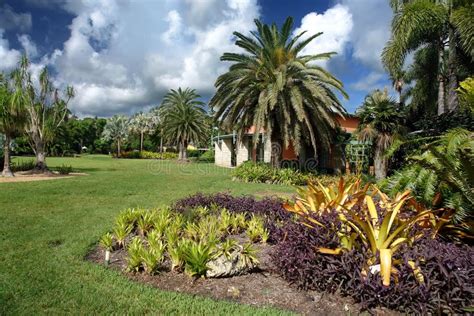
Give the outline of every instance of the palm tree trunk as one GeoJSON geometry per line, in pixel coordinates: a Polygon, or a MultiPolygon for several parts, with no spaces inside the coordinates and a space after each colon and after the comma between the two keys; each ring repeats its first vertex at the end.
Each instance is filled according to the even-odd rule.
{"type": "Polygon", "coordinates": [[[160,149],[161,157],[163,160],[163,129],[161,129],[160,138],[160,149]]]}
{"type": "Polygon", "coordinates": [[[453,27],[449,27],[449,45],[448,68],[448,80],[447,95],[448,93],[447,100],[447,109],[449,112],[454,111],[458,108],[458,98],[456,90],[458,87],[458,81],[456,72],[457,66],[457,56],[455,36],[455,31],[453,27]]]}
{"type": "Polygon", "coordinates": [[[11,172],[11,167],[10,148],[10,137],[7,133],[5,136],[4,149],[4,165],[3,169],[2,176],[7,177],[13,177],[14,175],[12,171],[11,172]]]}
{"type": "Polygon", "coordinates": [[[120,155],[121,150],[120,145],[120,140],[117,140],[117,158],[120,158],[121,154],[120,155]]]}
{"type": "Polygon", "coordinates": [[[274,137],[272,137],[271,140],[271,165],[275,168],[279,168],[281,163],[282,151],[282,142],[281,140],[274,137]]]}
{"type": "Polygon", "coordinates": [[[384,152],[380,146],[376,146],[375,150],[374,161],[375,176],[377,180],[378,180],[386,178],[387,174],[388,160],[385,156],[384,158],[384,152]]]}
{"type": "Polygon", "coordinates": [[[187,141],[183,141],[181,144],[180,153],[180,160],[184,160],[183,161],[187,160],[187,141]]]}
{"type": "Polygon", "coordinates": [[[140,152],[144,151],[143,150],[143,140],[144,136],[142,131],[140,134],[140,152]]]}
{"type": "MultiPolygon", "coordinates": [[[[437,110],[438,115],[440,115],[444,114],[445,110],[445,84],[443,75],[439,69],[438,71],[438,112],[437,110]]],[[[442,44],[442,46],[439,53],[439,61],[440,65],[443,61],[444,55],[444,47],[442,44]]]]}

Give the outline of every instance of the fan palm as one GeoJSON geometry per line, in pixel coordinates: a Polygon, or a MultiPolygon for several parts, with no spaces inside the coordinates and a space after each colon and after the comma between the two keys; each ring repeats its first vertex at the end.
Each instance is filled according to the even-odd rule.
{"type": "Polygon", "coordinates": [[[131,118],[130,123],[130,132],[139,134],[140,140],[140,152],[144,151],[143,150],[144,135],[151,133],[154,131],[156,125],[156,121],[151,114],[146,114],[141,112],[136,114],[131,118]]]}
{"type": "Polygon", "coordinates": [[[115,115],[107,120],[107,122],[104,128],[102,136],[104,140],[108,141],[112,141],[116,144],[117,152],[117,157],[120,157],[121,150],[121,146],[128,136],[129,128],[129,122],[128,118],[122,115],[115,115]]]}
{"type": "Polygon", "coordinates": [[[163,131],[162,137],[168,142],[177,143],[179,147],[179,160],[187,160],[187,150],[188,144],[192,142],[197,143],[206,139],[208,126],[203,102],[196,100],[200,97],[194,89],[187,88],[185,89],[178,88],[177,90],[172,90],[165,95],[160,112],[162,117],[163,131]]]}
{"type": "MultiPolygon", "coordinates": [[[[215,83],[217,90],[210,103],[216,111],[215,115],[224,128],[236,130],[241,138],[245,134],[250,126],[254,126],[256,131],[264,130],[272,141],[288,147],[291,142],[298,153],[302,147],[302,139],[312,145],[316,157],[318,144],[328,145],[337,124],[336,115],[344,116],[345,110],[336,96],[337,91],[348,97],[343,89],[343,84],[321,66],[317,65],[315,61],[329,59],[334,53],[330,52],[313,55],[303,55],[302,51],[309,43],[323,33],[318,33],[303,39],[304,31],[295,36],[291,36],[293,21],[290,16],[279,30],[275,24],[268,26],[256,19],[257,32],[251,32],[252,38],[235,31],[234,34],[237,38],[235,44],[244,49],[246,54],[224,53],[220,60],[233,63],[227,72],[220,76],[215,83]]],[[[278,164],[279,154],[273,157],[274,165],[278,164]]],[[[258,133],[254,133],[254,144],[259,140],[258,133]]]]}
{"type": "Polygon", "coordinates": [[[474,29],[471,24],[474,19],[474,7],[470,0],[390,0],[395,12],[392,24],[392,36],[382,54],[382,61],[392,75],[401,69],[407,54],[427,44],[434,45],[438,51],[440,64],[447,56],[446,67],[448,80],[447,91],[447,108],[445,104],[445,80],[440,66],[438,70],[438,114],[456,109],[458,105],[456,90],[458,84],[457,80],[456,65],[458,61],[458,50],[460,49],[468,56],[474,59],[474,29]],[[446,55],[446,43],[448,43],[448,50],[446,55]]]}
{"type": "Polygon", "coordinates": [[[385,178],[387,174],[388,164],[388,159],[385,155],[385,151],[390,147],[402,130],[403,115],[398,111],[396,102],[389,97],[387,90],[382,91],[378,90],[367,96],[362,106],[358,109],[357,113],[360,119],[359,132],[359,139],[363,141],[371,141],[374,145],[374,163],[375,175],[377,179],[385,178]]]}
{"type": "Polygon", "coordinates": [[[10,143],[12,139],[20,134],[24,129],[26,121],[26,110],[23,103],[19,102],[13,102],[12,93],[11,89],[9,87],[8,80],[0,73],[0,132],[3,133],[5,138],[3,144],[4,163],[2,175],[6,177],[12,177],[13,173],[10,166],[11,162],[10,155],[10,143]]]}

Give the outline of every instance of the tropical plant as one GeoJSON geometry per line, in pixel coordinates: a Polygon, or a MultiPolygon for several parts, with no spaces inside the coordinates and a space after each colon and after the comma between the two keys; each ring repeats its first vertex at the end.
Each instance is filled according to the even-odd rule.
{"type": "Polygon", "coordinates": [[[133,226],[123,221],[118,221],[113,231],[115,239],[116,240],[119,247],[123,247],[125,244],[125,240],[130,233],[132,232],[133,228],[133,226]]]}
{"type": "Polygon", "coordinates": [[[128,136],[128,120],[126,116],[120,115],[115,115],[108,119],[103,131],[102,138],[106,141],[112,141],[115,143],[117,151],[117,157],[120,158],[121,156],[121,146],[128,136]]]}
{"type": "Polygon", "coordinates": [[[242,250],[240,254],[245,266],[250,267],[257,265],[259,261],[257,257],[257,252],[254,246],[251,243],[247,243],[243,245],[242,250]]]}
{"type": "Polygon", "coordinates": [[[360,119],[360,124],[358,130],[359,139],[365,142],[372,142],[374,147],[374,166],[376,179],[381,179],[387,177],[388,165],[388,158],[384,153],[391,145],[403,132],[403,124],[404,116],[398,109],[396,104],[388,95],[388,90],[381,91],[377,90],[366,97],[362,106],[356,111],[360,119]]]}
{"type": "Polygon", "coordinates": [[[63,164],[62,165],[56,168],[55,168],[57,172],[62,175],[67,175],[73,172],[74,170],[71,165],[67,165],[63,164]]]}
{"type": "Polygon", "coordinates": [[[458,0],[454,1],[428,0],[391,0],[395,13],[392,23],[392,36],[385,48],[382,55],[382,61],[392,75],[401,69],[407,54],[427,44],[433,45],[437,49],[440,66],[438,69],[438,114],[454,110],[458,107],[458,101],[456,90],[458,86],[457,77],[457,65],[461,52],[474,59],[474,30],[471,26],[474,18],[474,8],[471,1],[458,0]],[[447,86],[443,72],[442,67],[446,68],[447,86]],[[447,90],[447,104],[445,104],[445,90],[447,90]]]}
{"type": "Polygon", "coordinates": [[[459,96],[460,102],[462,107],[469,109],[474,112],[474,77],[470,77],[460,83],[460,87],[457,90],[459,96]]]}
{"type": "Polygon", "coordinates": [[[26,130],[33,150],[36,156],[36,161],[35,172],[43,172],[47,171],[46,158],[47,147],[53,140],[58,129],[65,121],[69,115],[68,104],[76,94],[72,86],[67,86],[62,97],[60,91],[53,85],[46,67],[40,72],[38,84],[33,83],[31,74],[29,68],[30,64],[27,57],[23,56],[20,61],[18,69],[14,70],[13,74],[14,88],[11,102],[15,104],[20,104],[27,109],[27,121],[26,130]]]}
{"type": "Polygon", "coordinates": [[[212,257],[213,250],[215,246],[214,244],[200,241],[186,240],[185,245],[183,251],[183,256],[185,264],[185,272],[192,277],[204,277],[208,269],[207,264],[212,257]]]}
{"type": "Polygon", "coordinates": [[[173,143],[177,143],[179,147],[179,160],[187,160],[187,150],[188,144],[192,142],[197,143],[201,141],[206,141],[208,127],[206,117],[206,113],[203,107],[204,103],[198,100],[200,97],[194,89],[187,88],[183,90],[179,87],[178,90],[172,90],[166,94],[163,100],[161,114],[163,118],[163,138],[167,141],[173,143]]]}
{"type": "Polygon", "coordinates": [[[113,236],[112,234],[108,232],[102,236],[100,240],[100,244],[105,250],[112,251],[113,249],[113,236]]]}
{"type": "Polygon", "coordinates": [[[458,223],[465,219],[472,217],[474,205],[474,133],[463,129],[453,129],[447,133],[430,141],[422,147],[424,151],[420,154],[414,155],[408,158],[410,165],[398,172],[385,183],[384,188],[388,192],[393,195],[397,192],[408,189],[413,191],[418,201],[429,207],[434,204],[455,210],[453,220],[458,223]]]}
{"type": "Polygon", "coordinates": [[[13,173],[11,169],[10,144],[13,138],[20,135],[24,130],[27,117],[26,109],[24,103],[20,102],[14,102],[13,93],[6,78],[0,72],[0,133],[4,134],[3,147],[3,167],[2,176],[7,177],[12,177],[13,173]]]}
{"type": "Polygon", "coordinates": [[[168,255],[170,259],[171,263],[171,270],[174,271],[179,270],[183,267],[184,263],[184,255],[187,244],[185,239],[181,239],[173,243],[168,243],[167,247],[168,255]]]}
{"type": "Polygon", "coordinates": [[[141,235],[144,236],[154,227],[155,215],[156,217],[157,213],[152,211],[143,211],[141,216],[138,218],[137,223],[137,227],[141,235]]]}
{"type": "MultiPolygon", "coordinates": [[[[305,143],[312,145],[315,156],[320,143],[329,147],[337,125],[336,116],[343,116],[345,111],[336,95],[336,91],[347,97],[341,82],[315,62],[330,58],[334,53],[330,52],[313,55],[304,55],[304,48],[322,33],[306,36],[304,31],[292,37],[293,20],[290,16],[279,31],[275,23],[270,26],[256,20],[257,31],[251,33],[253,38],[234,31],[236,39],[235,44],[245,50],[246,54],[234,53],[226,53],[221,57],[222,61],[232,62],[229,71],[220,76],[215,83],[217,90],[210,103],[216,112],[215,117],[220,120],[223,127],[236,130],[242,139],[252,125],[258,131],[265,131],[272,143],[278,143],[288,147],[291,143],[298,153],[305,143]]],[[[273,153],[273,165],[279,166],[281,153],[273,153]]],[[[253,139],[255,145],[259,140],[259,133],[256,132],[253,139]]]]}
{"type": "Polygon", "coordinates": [[[135,271],[135,272],[139,271],[142,266],[143,260],[143,255],[145,251],[142,240],[137,236],[136,235],[131,241],[127,248],[127,267],[129,271],[135,271]]]}
{"type": "Polygon", "coordinates": [[[262,243],[266,243],[269,237],[269,233],[267,229],[265,227],[263,219],[253,214],[251,218],[247,223],[246,233],[251,242],[261,241],[262,243]]]}
{"type": "Polygon", "coordinates": [[[144,151],[143,150],[144,135],[149,134],[154,133],[157,124],[157,120],[151,111],[151,113],[146,114],[141,111],[133,116],[130,120],[129,124],[129,128],[131,133],[137,133],[140,138],[140,152],[144,151]]]}

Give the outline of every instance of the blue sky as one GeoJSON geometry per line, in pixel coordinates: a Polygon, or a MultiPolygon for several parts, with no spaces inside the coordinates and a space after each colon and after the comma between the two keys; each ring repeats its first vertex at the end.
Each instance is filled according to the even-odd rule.
{"type": "Polygon", "coordinates": [[[206,101],[214,91],[214,80],[229,66],[218,60],[223,52],[237,50],[232,41],[232,32],[236,30],[245,33],[254,29],[253,19],[260,18],[265,22],[281,24],[290,15],[295,20],[295,33],[306,30],[309,35],[321,31],[325,33],[308,47],[306,53],[317,53],[336,50],[337,56],[322,65],[343,81],[351,99],[342,101],[349,112],[353,112],[361,103],[367,93],[376,88],[390,87],[390,82],[380,62],[380,53],[389,36],[390,23],[392,14],[387,1],[381,0],[143,0],[0,0],[0,71],[9,72],[15,65],[20,55],[26,51],[33,61],[32,70],[35,75],[44,65],[51,69],[56,84],[61,87],[71,83],[76,89],[77,95],[71,105],[73,112],[80,116],[108,116],[118,113],[129,114],[159,104],[163,95],[171,88],[188,86],[197,89],[206,101]]]}

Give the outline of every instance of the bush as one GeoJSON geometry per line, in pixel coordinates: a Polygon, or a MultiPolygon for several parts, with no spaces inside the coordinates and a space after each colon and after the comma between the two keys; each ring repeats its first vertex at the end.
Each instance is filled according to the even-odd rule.
{"type": "MultiPolygon", "coordinates": [[[[122,152],[121,154],[121,158],[128,159],[159,159],[168,160],[177,159],[178,155],[177,153],[168,152],[160,153],[145,151],[140,152],[138,151],[131,151],[129,152],[122,152]]],[[[116,155],[115,153],[114,156],[116,155]]]]}
{"type": "Polygon", "coordinates": [[[214,150],[209,150],[205,152],[198,158],[199,163],[200,162],[204,162],[213,163],[215,162],[215,154],[214,150]]]}
{"type": "Polygon", "coordinates": [[[56,170],[59,174],[63,175],[67,175],[73,172],[73,169],[71,165],[66,165],[64,164],[56,168],[56,170]]]}
{"type": "Polygon", "coordinates": [[[27,171],[34,169],[36,164],[34,160],[22,160],[18,162],[12,162],[11,164],[11,168],[12,172],[27,171]]]}
{"type": "Polygon", "coordinates": [[[273,168],[269,163],[255,163],[251,161],[247,161],[242,164],[233,170],[232,174],[234,178],[244,182],[261,183],[281,184],[290,185],[305,185],[308,181],[314,177],[314,174],[308,173],[303,173],[297,170],[286,168],[273,168]]]}

